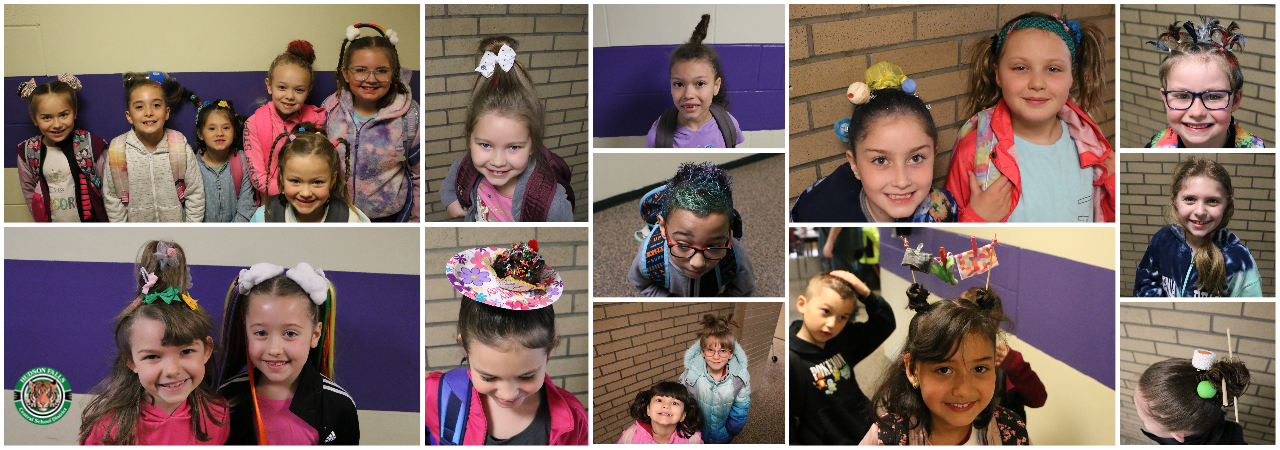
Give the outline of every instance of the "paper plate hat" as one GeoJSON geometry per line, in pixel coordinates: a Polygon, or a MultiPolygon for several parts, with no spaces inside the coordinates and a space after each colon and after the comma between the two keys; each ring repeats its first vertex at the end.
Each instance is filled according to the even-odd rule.
{"type": "Polygon", "coordinates": [[[446,264],[445,272],[452,286],[464,296],[492,306],[514,310],[527,310],[543,308],[555,302],[563,292],[563,281],[559,274],[544,262],[543,258],[538,254],[536,241],[530,241],[528,245],[521,243],[508,248],[486,247],[470,249],[454,255],[446,264]]]}

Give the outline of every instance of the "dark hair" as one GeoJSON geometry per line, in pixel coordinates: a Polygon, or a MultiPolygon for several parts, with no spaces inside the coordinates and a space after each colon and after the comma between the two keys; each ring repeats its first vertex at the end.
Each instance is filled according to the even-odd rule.
{"type": "Polygon", "coordinates": [[[528,349],[544,349],[549,353],[559,344],[555,326],[555,312],[551,306],[530,310],[510,310],[486,304],[463,296],[458,318],[458,331],[461,345],[467,350],[473,341],[491,347],[502,348],[508,345],[508,341],[513,340],[528,349]]]}
{"type": "MultiPolygon", "coordinates": [[[[505,71],[498,67],[494,68],[491,78],[486,78],[481,74],[477,74],[467,112],[464,133],[469,149],[472,134],[480,117],[489,114],[496,114],[507,118],[521,121],[528,127],[531,153],[538,163],[543,163],[545,159],[543,142],[546,123],[544,106],[525,67],[517,60],[510,71],[505,71]]],[[[508,36],[491,36],[480,41],[477,55],[482,55],[486,52],[498,53],[504,44],[517,51],[520,43],[515,39],[508,36]]]]}
{"type": "Polygon", "coordinates": [[[700,329],[696,334],[701,349],[706,349],[713,343],[719,343],[722,348],[727,349],[732,352],[735,351],[736,341],[731,327],[737,327],[740,325],[732,320],[734,314],[731,313],[727,316],[718,316],[711,314],[705,314],[699,322],[700,329]]]}
{"type": "Polygon", "coordinates": [[[842,299],[848,301],[856,301],[858,297],[852,285],[846,281],[838,277],[833,276],[830,271],[824,271],[811,277],[803,294],[811,300],[819,294],[821,289],[826,289],[830,290],[836,294],[842,299]]]}
{"type": "MultiPolygon", "coordinates": [[[[314,303],[307,292],[295,281],[282,274],[262,281],[251,288],[247,294],[240,295],[235,284],[229,290],[222,321],[221,340],[224,353],[218,380],[219,384],[228,381],[243,369],[252,371],[252,367],[247,367],[247,351],[248,341],[246,317],[250,302],[257,296],[291,297],[306,304],[312,323],[324,322],[320,305],[314,303]]],[[[324,373],[325,364],[322,344],[309,350],[307,364],[324,373]]],[[[327,359],[332,360],[334,353],[331,348],[327,359]]],[[[332,329],[326,330],[322,329],[322,333],[333,333],[332,329]]],[[[240,399],[232,399],[234,403],[239,403],[240,399]]]]}
{"type": "Polygon", "coordinates": [[[924,101],[914,95],[908,94],[898,87],[875,90],[869,101],[862,105],[855,105],[852,112],[848,129],[849,149],[856,156],[858,145],[866,138],[867,130],[878,120],[898,115],[916,118],[924,128],[933,143],[935,155],[937,151],[938,132],[932,116],[924,101]]]}
{"type": "MultiPolygon", "coordinates": [[[[277,172],[276,180],[279,191],[284,193],[284,169],[289,159],[302,156],[317,156],[324,160],[337,175],[330,189],[330,196],[344,200],[352,212],[357,212],[356,208],[347,190],[349,184],[346,180],[348,176],[353,176],[350,172],[351,146],[347,140],[340,138],[334,140],[346,148],[345,158],[340,158],[334,143],[330,141],[324,128],[311,122],[304,122],[297,125],[291,130],[277,136],[270,148],[275,148],[282,139],[290,138],[281,148],[274,167],[277,172]]],[[[272,167],[272,155],[268,155],[268,167],[272,167]]]]}
{"type": "Polygon", "coordinates": [[[1187,432],[1191,435],[1204,433],[1214,426],[1223,417],[1223,405],[1228,403],[1223,395],[1233,399],[1243,394],[1250,382],[1250,374],[1244,362],[1237,359],[1227,359],[1215,361],[1208,371],[1201,371],[1195,368],[1190,359],[1170,359],[1153,364],[1144,371],[1139,380],[1136,389],[1140,390],[1147,406],[1145,410],[1148,416],[1167,430],[1187,432]],[[1218,391],[1212,398],[1201,398],[1197,392],[1198,383],[1209,380],[1218,391]],[[1225,392],[1221,389],[1225,382],[1225,392]]]}
{"type": "MultiPolygon", "coordinates": [[[[990,297],[981,297],[977,303],[958,299],[938,301],[930,305],[925,299],[927,295],[922,296],[910,295],[908,307],[916,312],[910,323],[906,340],[900,353],[883,374],[882,383],[873,397],[870,411],[874,416],[875,408],[880,408],[891,415],[896,415],[907,419],[908,428],[923,427],[924,431],[932,428],[932,414],[925,403],[919,390],[912,386],[907,374],[921,363],[937,363],[947,361],[958,352],[962,341],[966,336],[976,333],[989,340],[994,349],[1001,322],[1010,322],[1000,311],[994,309],[995,305],[990,297]],[[909,356],[911,367],[907,367],[903,356],[909,356]]],[[[984,429],[991,419],[1003,386],[997,385],[993,397],[975,419],[974,424],[984,429]]],[[[881,428],[892,426],[893,419],[887,416],[875,419],[881,428]]]]}
{"type": "MultiPolygon", "coordinates": [[[[89,392],[99,394],[89,401],[82,414],[78,442],[84,444],[99,423],[105,420],[103,444],[137,445],[136,431],[141,414],[140,404],[148,395],[137,375],[129,366],[132,361],[131,341],[134,323],[140,318],[162,322],[165,329],[160,345],[185,347],[199,341],[216,355],[218,349],[211,341],[212,319],[204,308],[191,309],[185,302],[166,303],[160,300],[146,305],[140,296],[114,319],[114,339],[117,350],[109,376],[89,392]]],[[[214,373],[214,357],[205,362],[206,377],[194,389],[187,400],[191,412],[190,425],[197,440],[208,441],[212,438],[204,425],[205,419],[217,426],[225,425],[218,415],[211,413],[214,407],[225,409],[228,403],[210,387],[209,379],[214,373]]]]}
{"type": "Polygon", "coordinates": [[[672,55],[669,70],[677,63],[688,61],[704,61],[711,65],[716,78],[720,80],[720,89],[711,102],[728,110],[729,106],[727,82],[720,64],[717,52],[712,47],[702,44],[707,35],[711,14],[703,14],[700,21],[695,28],[689,40],[677,48],[672,55]]]}
{"type": "MultiPolygon", "coordinates": [[[[39,85],[34,89],[28,98],[29,104],[29,116],[34,120],[40,97],[51,94],[61,94],[65,96],[73,112],[78,112],[78,97],[75,89],[65,82],[55,79],[55,80],[39,85]]],[[[68,133],[69,137],[73,133],[68,133]]]]}
{"type": "Polygon", "coordinates": [[[344,39],[340,53],[340,59],[334,77],[339,90],[350,91],[348,82],[345,78],[345,70],[355,52],[364,49],[381,49],[386,52],[391,64],[392,85],[387,94],[378,100],[377,105],[379,109],[384,108],[389,105],[395,100],[396,94],[408,94],[409,90],[401,81],[402,68],[396,47],[387,38],[380,36],[364,36],[351,41],[344,39]]]}
{"type": "Polygon", "coordinates": [[[195,148],[198,153],[203,153],[206,148],[206,144],[203,140],[201,131],[207,122],[210,114],[216,111],[224,113],[234,129],[231,150],[243,148],[243,140],[242,131],[247,118],[236,113],[233,102],[225,99],[218,99],[205,106],[194,94],[190,99],[198,107],[195,137],[195,148]],[[225,107],[219,103],[226,103],[225,107]]]}
{"type": "MultiPolygon", "coordinates": [[[[1207,177],[1220,183],[1226,198],[1226,206],[1221,220],[1215,229],[1207,235],[1208,245],[1202,245],[1193,252],[1193,261],[1198,273],[1198,280],[1203,291],[1208,292],[1219,292],[1226,286],[1227,278],[1224,254],[1212,240],[1218,231],[1227,227],[1235,211],[1234,193],[1229,172],[1221,165],[1215,161],[1196,156],[1191,156],[1174,167],[1170,189],[1170,199],[1176,205],[1178,193],[1182,190],[1187,179],[1197,176],[1207,177]]],[[[1172,206],[1169,210],[1169,220],[1181,228],[1184,234],[1189,234],[1177,217],[1176,206],[1172,206]]]]}
{"type": "Polygon", "coordinates": [[[274,69],[281,64],[291,64],[304,69],[308,71],[311,82],[314,85],[314,71],[313,67],[316,57],[313,46],[308,41],[302,40],[295,40],[288,44],[285,51],[277,56],[270,65],[267,74],[269,79],[273,79],[274,75],[274,69]]]}
{"type": "MultiPolygon", "coordinates": [[[[1087,113],[1099,109],[1103,106],[1102,93],[1107,91],[1106,85],[1106,68],[1107,62],[1104,49],[1108,47],[1106,35],[1094,23],[1080,22],[1080,41],[1076,46],[1076,54],[1071,69],[1073,88],[1080,90],[1076,100],[1079,107],[1087,113]]],[[[1004,47],[996,48],[998,33],[987,39],[980,39],[971,49],[971,69],[968,84],[968,93],[966,117],[971,117],[981,111],[996,105],[1002,96],[1002,90],[996,82],[996,72],[1004,47]]],[[[1046,19],[1061,23],[1061,19],[1041,12],[1028,12],[1009,20],[1000,28],[1003,30],[1014,22],[1027,18],[1034,17],[1046,19]]]]}
{"type": "Polygon", "coordinates": [[[664,218],[677,208],[686,209],[699,216],[703,216],[713,213],[720,213],[733,216],[732,179],[725,170],[710,162],[705,162],[700,164],[682,163],[674,177],[667,182],[666,193],[661,214],[664,218]]]}
{"type": "Polygon", "coordinates": [[[135,295],[143,295],[142,290],[147,281],[145,276],[141,274],[140,269],[156,276],[157,280],[148,291],[152,293],[163,291],[171,287],[176,287],[181,292],[185,292],[191,287],[191,277],[183,248],[175,242],[171,241],[152,240],[147,242],[138,250],[132,275],[136,283],[136,290],[135,295]],[[159,251],[162,243],[165,247],[174,249],[174,256],[165,259],[163,270],[161,259],[154,254],[159,251]]]}
{"type": "Polygon", "coordinates": [[[653,397],[666,397],[675,399],[683,404],[685,418],[677,424],[676,433],[679,437],[687,439],[700,430],[704,424],[704,418],[697,401],[684,385],[670,381],[664,381],[656,384],[652,388],[638,392],[629,410],[631,417],[644,424],[651,425],[651,420],[647,413],[648,407],[653,397]]]}
{"type": "Polygon", "coordinates": [[[131,100],[131,96],[134,91],[141,87],[150,86],[158,87],[162,93],[162,97],[166,103],[166,107],[178,104],[184,97],[194,97],[194,94],[184,88],[173,78],[166,73],[160,73],[163,81],[159,82],[153,81],[149,72],[128,72],[123,75],[123,85],[125,89],[125,94],[124,98],[127,111],[131,100]]]}

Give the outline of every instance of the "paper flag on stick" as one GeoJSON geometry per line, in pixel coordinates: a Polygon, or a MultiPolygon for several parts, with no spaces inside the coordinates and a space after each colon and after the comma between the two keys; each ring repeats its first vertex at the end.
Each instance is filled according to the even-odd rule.
{"type": "Polygon", "coordinates": [[[962,280],[988,271],[999,264],[993,244],[989,244],[979,248],[975,251],[969,251],[956,255],[957,270],[962,280]]]}
{"type": "MultiPolygon", "coordinates": [[[[931,274],[936,276],[943,281],[953,285],[957,284],[957,281],[951,272],[950,268],[956,265],[955,255],[950,255],[945,253],[945,248],[939,250],[945,256],[942,258],[936,258],[931,254],[923,251],[923,244],[920,244],[915,250],[908,246],[905,250],[903,259],[901,265],[910,267],[913,272],[919,272],[931,274]]],[[[905,244],[906,240],[903,238],[905,244]]]]}

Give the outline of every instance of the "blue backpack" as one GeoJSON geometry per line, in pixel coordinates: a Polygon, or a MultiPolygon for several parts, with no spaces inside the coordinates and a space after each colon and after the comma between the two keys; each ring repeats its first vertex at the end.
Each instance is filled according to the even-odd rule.
{"type": "Polygon", "coordinates": [[[431,433],[430,428],[426,427],[427,444],[432,445],[462,445],[464,438],[471,397],[472,385],[466,367],[459,367],[447,371],[441,378],[438,388],[439,428],[441,436],[436,436],[431,433]]]}
{"type": "MultiPolygon", "coordinates": [[[[667,242],[658,230],[657,218],[661,214],[666,192],[666,185],[662,185],[650,191],[644,195],[639,205],[640,213],[646,224],[645,227],[635,233],[637,241],[646,243],[644,270],[646,277],[657,284],[670,290],[670,282],[665,271],[669,263],[667,242]]],[[[716,278],[717,288],[721,289],[737,276],[739,269],[736,253],[738,247],[734,247],[725,257],[719,261],[712,272],[716,278]]],[[[742,220],[735,208],[732,213],[730,229],[732,237],[739,240],[742,236],[742,220]]]]}

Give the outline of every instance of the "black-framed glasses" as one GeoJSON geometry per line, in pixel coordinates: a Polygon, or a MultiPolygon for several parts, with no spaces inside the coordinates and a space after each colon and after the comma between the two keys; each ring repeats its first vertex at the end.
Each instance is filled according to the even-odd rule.
{"type": "Polygon", "coordinates": [[[674,244],[667,240],[670,255],[677,258],[684,259],[692,258],[696,253],[702,253],[703,257],[708,260],[719,260],[724,258],[731,249],[731,240],[728,241],[729,246],[698,247],[681,244],[674,244]]]}
{"type": "Polygon", "coordinates": [[[1226,90],[1212,90],[1200,92],[1180,91],[1164,91],[1164,96],[1166,104],[1170,109],[1177,110],[1186,110],[1191,108],[1196,98],[1199,98],[1203,106],[1208,110],[1220,110],[1228,108],[1231,103],[1232,91],[1226,90]]]}
{"type": "Polygon", "coordinates": [[[370,70],[364,67],[353,67],[348,69],[352,76],[356,81],[366,81],[372,73],[376,81],[385,82],[390,81],[391,77],[391,70],[387,68],[381,68],[374,70],[370,70]]]}

